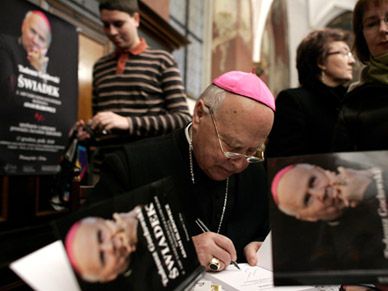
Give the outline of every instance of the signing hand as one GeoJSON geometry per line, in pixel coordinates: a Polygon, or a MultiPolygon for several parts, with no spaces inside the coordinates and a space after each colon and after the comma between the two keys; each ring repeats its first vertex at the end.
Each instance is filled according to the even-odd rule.
{"type": "Polygon", "coordinates": [[[220,270],[224,269],[230,264],[233,259],[234,262],[237,258],[236,251],[232,241],[225,236],[212,232],[206,232],[192,237],[193,241],[200,264],[205,267],[208,272],[210,270],[209,265],[212,258],[216,258],[220,260],[221,265],[220,270]]]}

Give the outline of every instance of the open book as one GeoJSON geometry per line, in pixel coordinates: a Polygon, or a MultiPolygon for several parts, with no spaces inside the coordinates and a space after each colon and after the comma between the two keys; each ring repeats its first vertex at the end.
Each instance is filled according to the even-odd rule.
{"type": "Polygon", "coordinates": [[[268,160],[268,169],[272,200],[270,210],[272,233],[273,262],[274,280],[276,285],[314,285],[376,283],[388,283],[388,275],[388,151],[370,151],[299,156],[272,159],[268,160]]]}
{"type": "Polygon", "coordinates": [[[217,273],[206,273],[204,278],[222,286],[223,290],[230,291],[244,290],[245,291],[258,291],[256,290],[269,291],[271,290],[276,291],[316,291],[317,289],[311,286],[276,287],[273,285],[272,261],[271,244],[271,232],[264,241],[256,255],[257,257],[257,266],[250,266],[247,264],[239,264],[241,271],[232,265],[227,267],[224,271],[217,273]]]}
{"type": "Polygon", "coordinates": [[[281,287],[274,287],[273,282],[273,274],[272,272],[258,266],[250,266],[247,264],[239,264],[241,270],[239,270],[233,266],[228,266],[226,270],[218,273],[211,273],[207,272],[205,275],[205,279],[207,279],[214,283],[218,284],[222,286],[223,290],[230,291],[255,291],[259,290],[264,291],[269,291],[273,290],[282,291],[316,291],[317,289],[311,286],[303,286],[281,287]]]}

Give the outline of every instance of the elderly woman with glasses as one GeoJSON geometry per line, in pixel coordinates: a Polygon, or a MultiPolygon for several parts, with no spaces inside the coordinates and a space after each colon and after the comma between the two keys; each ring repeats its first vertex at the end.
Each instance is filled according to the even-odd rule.
{"type": "Polygon", "coordinates": [[[204,228],[194,226],[188,233],[192,237],[199,261],[207,270],[216,271],[225,269],[232,261],[247,262],[254,265],[256,261],[255,255],[268,231],[268,193],[266,173],[263,163],[263,146],[271,129],[274,117],[275,103],[273,96],[265,84],[255,74],[236,71],[226,73],[215,79],[202,94],[196,103],[192,120],[184,129],[156,138],[149,139],[125,146],[117,153],[106,160],[100,180],[90,198],[96,200],[112,195],[125,192],[166,176],[173,176],[187,184],[187,193],[182,193],[190,202],[190,208],[187,212],[195,220],[203,222],[204,228]]]}
{"type": "Polygon", "coordinates": [[[269,138],[268,151],[268,156],[287,156],[330,152],[331,146],[332,134],[343,99],[347,89],[347,85],[352,79],[355,61],[348,45],[349,35],[340,29],[326,29],[313,31],[306,36],[299,45],[297,51],[297,67],[300,87],[285,90],[280,92],[276,100],[277,111],[273,129],[269,138]]]}
{"type": "Polygon", "coordinates": [[[379,150],[388,148],[388,140],[387,136],[388,128],[388,0],[359,0],[355,6],[353,16],[353,29],[355,37],[354,48],[359,59],[365,66],[362,71],[360,81],[352,86],[352,90],[347,94],[334,136],[333,145],[334,150],[341,151],[379,150]]]}

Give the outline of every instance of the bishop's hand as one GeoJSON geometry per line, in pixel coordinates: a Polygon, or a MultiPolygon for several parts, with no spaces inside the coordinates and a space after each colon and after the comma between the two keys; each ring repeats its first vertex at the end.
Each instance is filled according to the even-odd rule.
{"type": "Polygon", "coordinates": [[[193,241],[196,251],[198,259],[201,265],[205,267],[207,271],[220,271],[226,268],[230,264],[233,259],[234,262],[237,258],[236,251],[232,241],[225,236],[212,232],[206,232],[192,237],[193,241]],[[211,264],[214,258],[219,260],[219,267],[216,269],[211,268],[211,264]]]}

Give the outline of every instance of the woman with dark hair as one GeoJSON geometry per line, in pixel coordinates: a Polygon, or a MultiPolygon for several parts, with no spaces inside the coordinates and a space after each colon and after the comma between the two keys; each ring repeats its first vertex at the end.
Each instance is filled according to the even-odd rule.
{"type": "Polygon", "coordinates": [[[353,27],[355,38],[355,51],[360,61],[366,65],[361,72],[361,78],[359,82],[352,87],[350,91],[346,96],[341,114],[340,112],[338,123],[334,132],[333,147],[334,151],[353,151],[380,150],[388,148],[388,140],[387,136],[388,130],[388,0],[358,0],[355,6],[353,17],[353,27]]]}
{"type": "Polygon", "coordinates": [[[269,137],[268,156],[286,156],[303,154],[324,153],[330,151],[333,131],[346,89],[346,85],[352,78],[353,66],[355,62],[348,45],[350,35],[340,29],[326,29],[313,31],[306,36],[299,45],[297,51],[297,67],[300,87],[283,90],[276,99],[277,108],[274,126],[269,137]]]}

